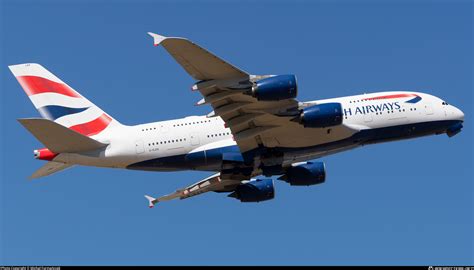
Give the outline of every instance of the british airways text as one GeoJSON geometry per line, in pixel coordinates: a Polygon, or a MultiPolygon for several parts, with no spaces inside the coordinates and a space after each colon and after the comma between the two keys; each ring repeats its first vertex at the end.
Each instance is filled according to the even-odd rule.
{"type": "Polygon", "coordinates": [[[371,105],[361,106],[356,107],[354,111],[352,109],[354,108],[344,108],[344,115],[346,116],[350,116],[354,115],[371,113],[382,112],[386,111],[399,110],[401,107],[399,103],[400,102],[393,102],[391,103],[384,103],[375,105],[371,105]]]}

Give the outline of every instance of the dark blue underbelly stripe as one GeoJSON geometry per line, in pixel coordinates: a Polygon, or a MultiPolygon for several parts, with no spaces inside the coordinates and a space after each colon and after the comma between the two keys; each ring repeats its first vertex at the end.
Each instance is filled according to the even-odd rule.
{"type": "Polygon", "coordinates": [[[55,105],[51,105],[49,106],[45,106],[38,109],[38,110],[43,117],[51,120],[55,120],[63,116],[73,114],[79,113],[89,108],[90,107],[80,108],[72,108],[55,105]]]}

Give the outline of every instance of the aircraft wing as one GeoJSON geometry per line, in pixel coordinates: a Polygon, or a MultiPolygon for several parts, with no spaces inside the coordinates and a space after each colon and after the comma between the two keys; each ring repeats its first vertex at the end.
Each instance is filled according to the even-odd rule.
{"type": "Polygon", "coordinates": [[[250,76],[247,73],[219,58],[200,46],[184,38],[168,37],[161,36],[150,32],[148,34],[154,38],[154,45],[157,46],[161,44],[184,69],[190,75],[197,80],[222,79],[231,78],[246,77],[250,76]]]}
{"type": "Polygon", "coordinates": [[[152,197],[147,195],[144,196],[149,202],[149,207],[152,208],[155,204],[159,202],[166,201],[178,198],[180,199],[184,199],[201,194],[207,192],[211,191],[222,192],[229,192],[235,189],[241,182],[241,180],[233,179],[223,177],[222,178],[220,172],[185,188],[177,190],[173,193],[157,198],[152,197]]]}
{"type": "MultiPolygon", "coordinates": [[[[155,34],[149,33],[154,39],[155,46],[162,44],[165,48],[188,73],[196,79],[205,81],[197,82],[192,89],[200,92],[204,97],[196,105],[210,104],[214,110],[208,117],[219,116],[225,121],[226,126],[230,128],[240,149],[244,153],[260,146],[267,147],[295,147],[306,146],[304,139],[295,140],[295,133],[304,134],[302,125],[291,120],[299,113],[298,108],[299,104],[296,99],[288,99],[272,101],[262,101],[247,93],[258,80],[273,77],[269,75],[261,76],[250,75],[233,66],[190,41],[184,38],[166,37],[155,34]]],[[[314,135],[306,139],[314,141],[314,135]]]]}

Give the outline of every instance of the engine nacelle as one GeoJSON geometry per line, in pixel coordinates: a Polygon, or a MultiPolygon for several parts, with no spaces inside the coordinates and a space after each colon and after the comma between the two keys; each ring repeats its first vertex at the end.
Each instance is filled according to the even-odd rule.
{"type": "Polygon", "coordinates": [[[342,123],[343,116],[342,109],[342,105],[339,103],[325,103],[308,107],[303,109],[300,115],[300,121],[305,127],[316,128],[321,128],[339,125],[342,123]]]}
{"type": "Polygon", "coordinates": [[[286,174],[280,177],[279,179],[285,181],[291,185],[298,186],[306,186],[320,184],[325,182],[326,173],[325,166],[324,162],[307,162],[302,164],[293,165],[287,170],[286,174]]]}
{"type": "Polygon", "coordinates": [[[267,101],[274,101],[288,99],[297,97],[297,84],[295,75],[278,75],[276,76],[270,77],[257,81],[252,88],[252,96],[256,97],[258,100],[267,101]]]}
{"type": "Polygon", "coordinates": [[[234,192],[227,196],[235,198],[243,202],[258,202],[263,201],[270,200],[274,198],[274,185],[272,179],[256,179],[258,180],[251,181],[244,184],[239,185],[234,192]]]}

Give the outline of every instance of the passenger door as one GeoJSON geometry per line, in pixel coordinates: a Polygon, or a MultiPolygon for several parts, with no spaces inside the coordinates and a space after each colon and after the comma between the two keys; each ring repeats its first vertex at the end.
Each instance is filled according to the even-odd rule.
{"type": "Polygon", "coordinates": [[[199,138],[199,135],[196,133],[191,133],[190,135],[190,139],[191,145],[196,146],[197,144],[198,146],[200,142],[199,138]]]}
{"type": "Polygon", "coordinates": [[[144,153],[144,147],[143,140],[137,140],[135,143],[136,154],[139,154],[144,153]]]}
{"type": "Polygon", "coordinates": [[[426,103],[425,106],[425,111],[426,115],[431,115],[435,112],[433,112],[432,104],[430,103],[426,103]]]}

